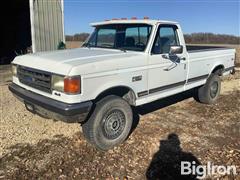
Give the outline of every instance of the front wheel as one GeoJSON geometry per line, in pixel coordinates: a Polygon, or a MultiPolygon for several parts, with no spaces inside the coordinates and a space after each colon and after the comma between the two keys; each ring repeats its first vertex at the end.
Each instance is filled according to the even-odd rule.
{"type": "Polygon", "coordinates": [[[88,121],[83,124],[83,131],[84,135],[88,141],[96,147],[101,150],[108,150],[121,143],[126,139],[130,132],[132,125],[133,117],[132,110],[129,104],[123,99],[119,97],[111,95],[104,98],[98,102],[97,101],[95,109],[93,112],[88,121]]]}
{"type": "Polygon", "coordinates": [[[219,96],[221,88],[221,81],[220,77],[216,74],[211,74],[208,79],[205,85],[204,85],[199,88],[198,87],[197,93],[195,97],[196,100],[201,102],[202,103],[208,104],[212,104],[216,102],[219,96]]]}

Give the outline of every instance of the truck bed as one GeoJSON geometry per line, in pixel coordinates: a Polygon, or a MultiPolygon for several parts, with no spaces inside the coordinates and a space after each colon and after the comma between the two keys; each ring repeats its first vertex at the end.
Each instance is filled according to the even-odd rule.
{"type": "Polygon", "coordinates": [[[188,77],[189,79],[194,78],[200,76],[198,75],[203,76],[208,74],[211,73],[216,66],[216,64],[223,66],[224,70],[225,71],[226,71],[230,68],[231,69],[234,65],[235,48],[230,48],[215,46],[198,46],[192,45],[188,46],[187,46],[189,61],[189,68],[190,66],[188,77]]]}
{"type": "Polygon", "coordinates": [[[231,48],[220,46],[213,46],[197,45],[186,45],[187,50],[189,53],[196,52],[207,51],[216,50],[231,49],[233,48],[231,48]]]}

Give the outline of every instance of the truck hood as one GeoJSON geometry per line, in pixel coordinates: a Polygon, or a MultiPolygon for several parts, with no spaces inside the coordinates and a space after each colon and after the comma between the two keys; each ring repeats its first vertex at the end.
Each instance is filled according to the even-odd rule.
{"type": "Polygon", "coordinates": [[[69,75],[72,70],[77,74],[76,70],[81,70],[81,74],[86,74],[103,71],[110,70],[119,69],[118,64],[121,64],[120,60],[131,58],[140,55],[145,54],[141,52],[131,52],[129,51],[125,52],[118,50],[107,49],[95,48],[78,48],[76,49],[62,50],[47,52],[43,52],[25,55],[17,56],[12,63],[24,66],[46,71],[58,74],[69,75]],[[106,64],[102,67],[98,68],[98,64],[100,65],[106,64]]]}

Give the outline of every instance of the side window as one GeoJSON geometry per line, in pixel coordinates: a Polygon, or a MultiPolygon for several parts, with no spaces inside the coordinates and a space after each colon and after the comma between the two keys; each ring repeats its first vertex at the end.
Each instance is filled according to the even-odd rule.
{"type": "Polygon", "coordinates": [[[155,54],[161,54],[168,53],[170,49],[170,46],[175,45],[179,45],[179,42],[175,26],[160,26],[158,30],[157,34],[155,38],[154,44],[152,49],[152,53],[155,54]]]}

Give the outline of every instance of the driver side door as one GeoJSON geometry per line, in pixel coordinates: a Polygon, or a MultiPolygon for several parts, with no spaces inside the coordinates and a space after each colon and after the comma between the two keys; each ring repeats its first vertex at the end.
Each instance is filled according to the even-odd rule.
{"type": "Polygon", "coordinates": [[[178,46],[185,43],[180,42],[180,38],[181,32],[176,25],[172,25],[162,24],[164,25],[159,25],[152,48],[151,53],[149,57],[149,64],[148,81],[149,97],[149,101],[160,98],[175,94],[184,90],[184,85],[186,81],[187,72],[187,68],[186,49],[184,48],[182,54],[173,55],[169,55],[169,51],[171,46],[178,46]]]}

